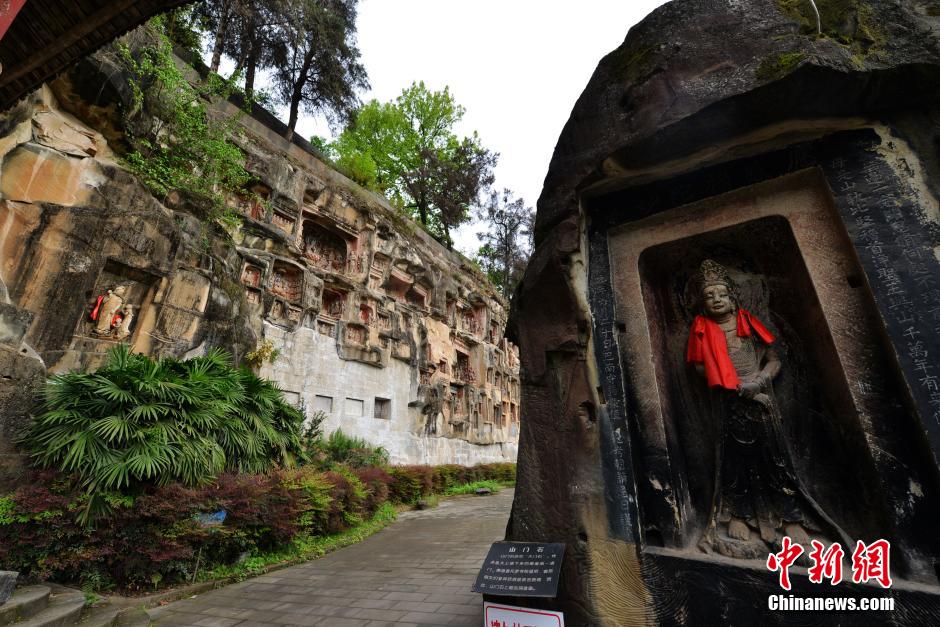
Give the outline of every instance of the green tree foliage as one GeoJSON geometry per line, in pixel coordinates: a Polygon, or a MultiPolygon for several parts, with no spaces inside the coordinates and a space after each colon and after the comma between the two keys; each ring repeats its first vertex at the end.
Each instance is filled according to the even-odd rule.
{"type": "Polygon", "coordinates": [[[278,44],[272,48],[272,61],[277,97],[289,109],[287,139],[291,139],[298,120],[300,110],[322,114],[333,123],[345,122],[358,104],[357,91],[369,87],[366,71],[359,61],[360,53],[356,45],[356,28],[357,0],[296,0],[288,4],[287,18],[278,30],[278,44]]]}
{"type": "Polygon", "coordinates": [[[42,411],[22,439],[22,445],[37,465],[72,475],[92,498],[113,492],[132,493],[144,485],[180,482],[192,487],[207,483],[224,471],[261,473],[275,466],[293,467],[301,456],[300,433],[303,415],[284,400],[281,390],[244,368],[234,368],[226,352],[214,349],[205,356],[182,360],[167,358],[156,360],[132,352],[125,344],[111,350],[107,364],[95,372],[74,372],[52,376],[45,387],[42,411]]]}
{"type": "Polygon", "coordinates": [[[275,47],[283,45],[280,30],[288,20],[289,0],[203,0],[195,5],[193,12],[198,27],[210,34],[212,54],[210,64],[210,72],[218,73],[223,54],[236,62],[234,75],[244,75],[244,87],[246,95],[252,100],[257,72],[271,66],[275,47]]]}
{"type": "Polygon", "coordinates": [[[490,279],[506,297],[510,298],[523,273],[531,251],[531,240],[534,224],[534,212],[530,207],[526,207],[523,198],[513,199],[511,190],[504,189],[501,194],[493,190],[478,216],[487,226],[487,231],[477,235],[483,244],[477,254],[477,261],[490,279]]]}
{"type": "Polygon", "coordinates": [[[125,124],[131,149],[125,158],[128,167],[137,174],[156,196],[164,197],[172,190],[181,192],[219,212],[223,206],[225,194],[240,190],[250,177],[244,167],[244,156],[232,139],[239,133],[238,119],[209,115],[208,103],[212,98],[225,97],[231,92],[231,86],[216,76],[194,85],[187,80],[174,61],[171,42],[165,34],[166,26],[163,18],[156,18],[147,33],[153,40],[143,45],[119,44],[120,57],[130,76],[129,84],[133,93],[133,103],[125,112],[125,124]]]}
{"type": "Polygon", "coordinates": [[[469,220],[472,207],[477,206],[480,193],[493,183],[493,168],[499,155],[484,148],[477,134],[461,138],[453,130],[466,111],[457,104],[447,88],[442,91],[430,91],[422,82],[411,84],[394,102],[383,103],[373,100],[362,107],[333,145],[338,165],[361,184],[385,194],[391,202],[416,219],[431,233],[451,246],[450,230],[469,220]]]}
{"type": "Polygon", "coordinates": [[[360,53],[356,44],[356,20],[358,0],[201,0],[194,10],[196,21],[210,36],[212,53],[209,70],[217,74],[223,55],[235,61],[235,74],[244,73],[245,92],[250,101],[254,99],[256,75],[263,70],[272,70],[273,87],[278,101],[289,108],[287,139],[292,137],[301,111],[322,114],[333,123],[345,122],[358,103],[357,90],[369,88],[366,71],[359,61],[360,53]]]}

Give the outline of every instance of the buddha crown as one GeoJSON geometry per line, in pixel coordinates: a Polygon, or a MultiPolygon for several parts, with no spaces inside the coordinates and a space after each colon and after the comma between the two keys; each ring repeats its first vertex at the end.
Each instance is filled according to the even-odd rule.
{"type": "Polygon", "coordinates": [[[706,259],[701,264],[699,274],[699,278],[700,288],[703,289],[711,285],[721,284],[733,290],[733,283],[725,268],[720,264],[711,259],[706,259]]]}

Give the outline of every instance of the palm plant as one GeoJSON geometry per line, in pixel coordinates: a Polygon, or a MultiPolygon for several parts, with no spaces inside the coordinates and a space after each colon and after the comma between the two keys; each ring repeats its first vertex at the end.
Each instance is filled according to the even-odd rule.
{"type": "Polygon", "coordinates": [[[145,485],[178,482],[191,486],[208,483],[223,471],[262,473],[275,465],[292,467],[303,454],[299,440],[303,414],[287,403],[278,387],[243,368],[234,368],[226,352],[214,349],[204,356],[183,360],[172,358],[151,359],[122,345],[111,350],[106,365],[93,373],[79,371],[52,376],[45,387],[41,412],[20,442],[38,466],[57,469],[76,477],[90,497],[86,514],[101,501],[95,498],[107,492],[132,493],[145,485]]]}

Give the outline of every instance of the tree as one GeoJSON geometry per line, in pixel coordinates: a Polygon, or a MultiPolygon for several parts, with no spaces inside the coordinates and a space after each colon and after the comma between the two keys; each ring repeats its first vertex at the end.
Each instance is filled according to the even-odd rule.
{"type": "Polygon", "coordinates": [[[363,106],[333,145],[339,165],[360,183],[385,194],[390,201],[421,222],[427,230],[448,245],[452,245],[450,230],[469,219],[471,208],[478,205],[479,195],[493,183],[493,168],[499,155],[484,148],[477,134],[461,138],[453,130],[466,110],[456,103],[448,88],[433,93],[420,81],[411,85],[393,102],[383,103],[373,100],[363,106]]]}
{"type": "Polygon", "coordinates": [[[483,244],[478,253],[478,261],[490,279],[506,297],[510,297],[522,275],[531,252],[531,237],[535,213],[530,207],[526,207],[523,198],[513,199],[511,190],[504,189],[501,194],[493,190],[478,217],[488,225],[488,231],[477,234],[483,244]]]}
{"type": "Polygon", "coordinates": [[[217,74],[223,54],[236,61],[235,73],[245,72],[245,94],[252,98],[257,72],[272,65],[275,48],[284,44],[279,30],[289,19],[289,8],[292,4],[287,0],[202,0],[194,10],[196,19],[212,36],[212,56],[209,69],[217,74]]]}
{"type": "Polygon", "coordinates": [[[330,122],[347,121],[358,103],[357,90],[369,88],[366,71],[359,61],[359,51],[356,45],[356,14],[357,0],[301,0],[288,3],[288,17],[279,28],[279,44],[272,49],[272,59],[277,93],[282,103],[289,106],[287,140],[292,138],[301,107],[308,112],[324,114],[330,122]]]}

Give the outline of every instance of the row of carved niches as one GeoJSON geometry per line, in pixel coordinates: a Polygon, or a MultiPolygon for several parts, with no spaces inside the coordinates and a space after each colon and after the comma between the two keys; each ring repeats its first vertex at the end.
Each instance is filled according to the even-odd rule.
{"type": "MultiPolygon", "coordinates": [[[[887,538],[893,543],[892,568],[903,577],[936,584],[937,531],[925,532],[924,521],[938,521],[935,497],[913,523],[904,511],[904,495],[891,492],[899,476],[908,477],[915,491],[935,493],[933,465],[902,399],[898,373],[890,360],[867,296],[868,312],[840,311],[839,303],[858,299],[861,272],[849,248],[821,253],[836,256],[846,280],[818,294],[788,219],[773,215],[645,248],[639,259],[639,274],[658,397],[652,400],[633,388],[627,402],[635,416],[641,524],[643,543],[687,552],[759,560],[780,547],[782,536],[818,538],[826,543],[887,538]],[[701,372],[687,363],[690,332],[698,317],[716,324],[742,384],[756,382],[748,393],[709,386],[701,372]],[[879,356],[865,361],[865,373],[842,361],[829,326],[837,321],[827,320],[820,298],[836,316],[851,315],[856,353],[879,356]],[[716,299],[725,285],[735,313],[729,317],[705,307],[704,298],[716,299]],[[877,420],[889,422],[899,438],[870,445],[877,420]],[[770,351],[754,329],[761,323],[776,337],[770,351]],[[863,386],[867,399],[861,408],[850,386],[863,386]],[[738,309],[748,310],[758,323],[742,322],[738,309]],[[733,330],[743,323],[752,335],[744,338],[733,330]]],[[[621,336],[626,376],[642,381],[628,371],[650,367],[626,356],[637,337],[621,336]]]]}
{"type": "Polygon", "coordinates": [[[295,204],[284,196],[276,196],[272,201],[272,190],[262,183],[254,183],[236,198],[231,201],[230,205],[244,215],[260,222],[269,222],[292,238],[296,238],[296,242],[306,260],[313,266],[321,270],[342,274],[358,274],[364,272],[366,259],[364,253],[360,253],[358,232],[353,225],[342,224],[337,216],[324,216],[320,210],[305,209],[298,234],[294,235],[298,220],[295,204]]]}
{"type": "Polygon", "coordinates": [[[91,338],[113,341],[130,341],[135,331],[143,309],[149,308],[154,295],[154,290],[159,278],[153,275],[127,266],[117,261],[108,259],[91,292],[86,292],[86,303],[76,332],[80,335],[91,338]]]}

